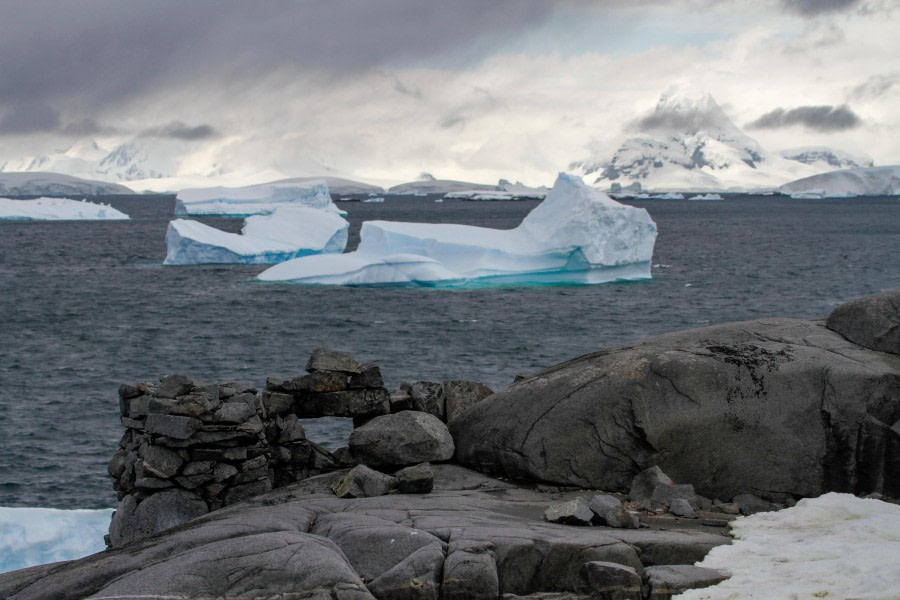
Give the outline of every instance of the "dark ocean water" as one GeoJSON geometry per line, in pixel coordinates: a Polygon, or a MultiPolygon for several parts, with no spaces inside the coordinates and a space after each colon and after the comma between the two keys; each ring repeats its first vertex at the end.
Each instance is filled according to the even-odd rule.
{"type": "MultiPolygon", "coordinates": [[[[249,379],[261,386],[268,375],[298,376],[312,349],[330,346],[379,363],[391,389],[406,380],[474,379],[501,389],[518,373],[536,370],[575,356],[650,335],[722,322],[773,316],[822,317],[841,301],[900,287],[900,202],[897,198],[803,201],[774,197],[736,197],[721,202],[653,201],[634,202],[648,209],[659,228],[652,281],[580,287],[532,287],[466,290],[302,287],[254,282],[259,266],[163,267],[166,223],[174,216],[171,195],[104,199],[133,217],[131,222],[87,223],[0,222],[0,506],[91,508],[114,506],[115,496],[105,469],[121,434],[116,391],[119,383],[153,379],[175,371],[203,380],[249,379]]],[[[384,204],[345,203],[352,225],[351,246],[355,246],[360,221],[372,219],[467,223],[499,228],[515,227],[536,202],[478,203],[389,196],[384,204]]],[[[328,421],[308,430],[313,438],[338,446],[348,429],[328,421]]],[[[203,219],[214,226],[238,232],[240,220],[203,219]]]]}

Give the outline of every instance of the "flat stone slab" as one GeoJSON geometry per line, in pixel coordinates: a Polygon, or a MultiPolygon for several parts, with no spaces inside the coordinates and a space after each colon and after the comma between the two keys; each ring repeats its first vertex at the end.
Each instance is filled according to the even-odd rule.
{"type": "MultiPolygon", "coordinates": [[[[571,493],[545,493],[501,481],[452,465],[433,465],[435,492],[421,495],[391,495],[368,498],[343,499],[335,497],[329,486],[344,473],[339,472],[306,480],[202,516],[156,536],[77,560],[42,568],[0,574],[0,597],[18,600],[53,598],[64,600],[97,597],[234,597],[248,594],[256,598],[322,597],[358,599],[419,597],[418,591],[439,598],[442,586],[464,598],[470,582],[475,590],[500,590],[505,594],[577,594],[598,583],[596,569],[582,569],[586,563],[620,564],[642,575],[649,566],[696,563],[715,546],[731,543],[728,537],[700,530],[679,528],[627,530],[595,526],[575,527],[544,522],[543,513],[550,505],[577,497],[571,493]]],[[[587,501],[597,492],[583,491],[579,497],[587,501]]]]}

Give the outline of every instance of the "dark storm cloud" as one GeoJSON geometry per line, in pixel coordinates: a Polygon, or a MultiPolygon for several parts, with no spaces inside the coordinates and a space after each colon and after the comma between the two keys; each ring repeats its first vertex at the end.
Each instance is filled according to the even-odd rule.
{"type": "Polygon", "coordinates": [[[846,10],[860,6],[862,4],[861,0],[781,0],[783,7],[789,11],[805,16],[817,16],[823,14],[846,11],[846,10]]]}
{"type": "Polygon", "coordinates": [[[23,134],[56,130],[60,124],[60,118],[58,112],[45,104],[41,103],[21,103],[13,105],[0,119],[0,134],[23,134]]]}
{"type": "Polygon", "coordinates": [[[156,137],[176,139],[186,141],[193,141],[213,138],[218,137],[219,133],[210,125],[204,124],[193,126],[188,125],[179,121],[175,121],[164,125],[147,129],[141,132],[141,137],[156,137]]]}
{"type": "Polygon", "coordinates": [[[62,109],[70,98],[88,101],[99,110],[152,90],[191,86],[197,89],[247,85],[275,74],[288,78],[303,73],[329,77],[349,75],[380,65],[414,64],[439,55],[452,66],[455,61],[477,60],[485,49],[547,19],[553,10],[553,3],[540,0],[455,0],[451,2],[424,2],[420,0],[311,0],[252,2],[157,0],[153,2],[122,2],[118,0],[51,0],[31,2],[0,0],[0,110],[40,103],[46,110],[20,122],[35,127],[54,126],[50,111],[62,109]]]}
{"type": "Polygon", "coordinates": [[[784,128],[794,126],[801,126],[811,129],[824,132],[840,131],[855,128],[861,125],[862,121],[847,105],[837,107],[831,106],[806,106],[789,109],[780,108],[770,111],[747,125],[748,128],[765,129],[784,128]]]}

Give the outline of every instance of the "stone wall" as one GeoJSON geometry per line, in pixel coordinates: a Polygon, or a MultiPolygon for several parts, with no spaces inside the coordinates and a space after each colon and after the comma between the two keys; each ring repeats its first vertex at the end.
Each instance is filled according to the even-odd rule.
{"type": "MultiPolygon", "coordinates": [[[[365,463],[371,452],[358,450],[356,458],[348,447],[333,453],[306,438],[300,419],[332,416],[353,418],[355,427],[362,427],[375,418],[411,410],[426,412],[443,422],[491,393],[484,385],[462,381],[408,383],[392,394],[386,389],[378,365],[358,362],[351,355],[322,348],[313,352],[302,375],[289,379],[269,377],[261,394],[250,384],[233,382],[204,384],[182,375],[167,375],[157,384],[122,385],[119,390],[121,422],[127,429],[108,467],[120,500],[111,525],[108,543],[115,547],[268,491],[322,473],[365,463]]],[[[408,464],[449,458],[444,447],[443,453],[433,455],[409,454],[408,464]]],[[[390,423],[384,422],[375,429],[389,431],[390,423]]]]}

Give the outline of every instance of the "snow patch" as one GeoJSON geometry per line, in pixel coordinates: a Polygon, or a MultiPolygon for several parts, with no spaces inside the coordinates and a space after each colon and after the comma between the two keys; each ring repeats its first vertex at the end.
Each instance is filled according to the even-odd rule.
{"type": "Polygon", "coordinates": [[[888,600],[899,598],[900,581],[900,506],[872,499],[860,499],[848,494],[829,493],[817,498],[800,500],[795,507],[775,512],[760,513],[733,521],[731,528],[737,540],[733,545],[715,547],[698,566],[731,572],[731,578],[713,587],[689,591],[677,596],[678,600],[737,600],[755,598],[778,600],[829,598],[888,600]]]}

